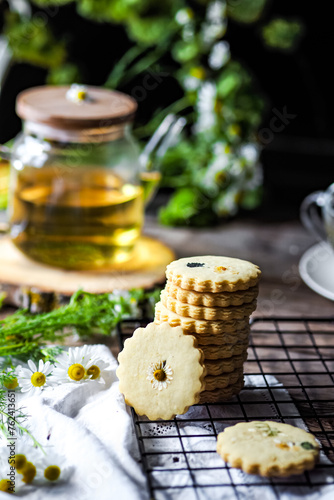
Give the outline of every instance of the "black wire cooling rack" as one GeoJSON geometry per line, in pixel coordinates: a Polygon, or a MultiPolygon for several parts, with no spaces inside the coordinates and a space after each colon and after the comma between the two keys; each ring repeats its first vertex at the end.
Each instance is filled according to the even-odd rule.
{"type": "MultiPolygon", "coordinates": [[[[186,414],[169,421],[150,421],[144,417],[140,417],[132,410],[133,420],[143,467],[147,477],[148,485],[152,499],[216,499],[229,498],[241,500],[260,497],[263,486],[270,487],[270,498],[279,499],[283,493],[294,493],[303,496],[322,488],[334,486],[334,318],[255,318],[251,324],[251,335],[247,361],[245,365],[245,388],[238,396],[223,404],[194,405],[186,414]],[[240,471],[229,467],[216,452],[216,437],[225,427],[248,420],[272,420],[310,429],[322,445],[322,457],[314,470],[289,478],[263,478],[247,475],[240,471]]],[[[131,335],[134,329],[148,322],[124,321],[119,328],[120,346],[131,335]]]]}

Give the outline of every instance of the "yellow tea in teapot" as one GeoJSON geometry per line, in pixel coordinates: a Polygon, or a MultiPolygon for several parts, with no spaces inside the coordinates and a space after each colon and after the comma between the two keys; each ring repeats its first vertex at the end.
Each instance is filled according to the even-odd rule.
{"type": "Polygon", "coordinates": [[[62,170],[58,176],[56,167],[40,169],[26,167],[23,172],[17,172],[10,215],[11,237],[16,246],[31,258],[43,263],[69,269],[107,269],[130,258],[143,223],[143,188],[125,181],[115,174],[99,168],[95,169],[91,167],[74,169],[68,172],[62,170]]]}

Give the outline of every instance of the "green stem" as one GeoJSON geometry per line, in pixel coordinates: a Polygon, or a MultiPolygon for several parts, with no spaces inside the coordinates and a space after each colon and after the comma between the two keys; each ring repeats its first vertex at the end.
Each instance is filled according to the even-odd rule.
{"type": "Polygon", "coordinates": [[[13,349],[21,347],[25,345],[26,344],[25,342],[23,343],[13,345],[5,346],[0,347],[0,350],[5,350],[10,348],[10,349],[14,348],[13,349]]]}
{"type": "Polygon", "coordinates": [[[136,138],[140,139],[148,136],[149,134],[146,132],[150,131],[154,123],[157,123],[158,125],[167,114],[172,113],[176,114],[190,106],[191,106],[187,96],[185,96],[174,102],[170,105],[158,112],[147,125],[142,126],[135,129],[136,138]]]}
{"type": "Polygon", "coordinates": [[[28,429],[23,426],[13,417],[6,412],[0,409],[0,414],[1,414],[9,419],[13,420],[14,421],[16,426],[23,432],[27,434],[32,440],[35,446],[39,447],[44,454],[47,454],[42,446],[30,432],[28,429]]]}

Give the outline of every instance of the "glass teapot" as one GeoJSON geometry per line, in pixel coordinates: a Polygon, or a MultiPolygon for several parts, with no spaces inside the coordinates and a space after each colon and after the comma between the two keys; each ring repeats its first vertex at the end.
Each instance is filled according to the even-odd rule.
{"type": "Polygon", "coordinates": [[[67,86],[45,86],[29,89],[18,95],[16,111],[23,120],[23,131],[15,140],[13,147],[9,154],[11,166],[10,189],[8,208],[10,238],[21,251],[31,258],[42,263],[67,269],[107,269],[130,259],[142,228],[144,215],[144,193],[152,188],[152,183],[158,183],[158,177],[141,175],[138,147],[131,136],[131,125],[137,106],[132,98],[122,93],[97,87],[67,86]]]}

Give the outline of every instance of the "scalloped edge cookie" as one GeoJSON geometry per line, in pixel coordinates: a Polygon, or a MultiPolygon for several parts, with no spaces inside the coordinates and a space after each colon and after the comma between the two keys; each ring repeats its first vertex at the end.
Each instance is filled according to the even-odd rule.
{"type": "Polygon", "coordinates": [[[125,341],[124,348],[118,356],[119,366],[116,372],[119,379],[119,390],[124,396],[126,403],[134,408],[138,415],[145,415],[151,420],[161,419],[168,420],[172,418],[177,414],[184,414],[190,406],[198,402],[200,393],[204,388],[204,379],[206,372],[203,363],[203,352],[196,347],[196,339],[190,335],[184,335],[182,329],[172,327],[166,323],[159,325],[150,322],[145,328],[139,328],[134,332],[133,336],[125,341]]]}
{"type": "Polygon", "coordinates": [[[243,354],[230,357],[230,358],[210,360],[212,359],[205,359],[205,365],[207,376],[218,376],[227,373],[233,372],[234,370],[241,369],[247,359],[247,350],[243,354]]]}
{"type": "Polygon", "coordinates": [[[242,422],[230,427],[225,428],[223,432],[218,435],[217,446],[217,451],[224,461],[229,463],[233,467],[240,469],[249,474],[256,474],[266,477],[286,477],[312,469],[319,458],[319,445],[312,434],[300,428],[287,424],[271,421],[253,421],[251,422],[242,422]]]}
{"type": "Polygon", "coordinates": [[[167,281],[165,288],[169,296],[181,302],[191,305],[209,307],[221,307],[238,306],[251,302],[258,297],[259,289],[257,285],[246,290],[242,290],[233,292],[223,292],[219,293],[203,292],[198,292],[191,290],[185,290],[167,281]]]}
{"type": "Polygon", "coordinates": [[[201,348],[204,354],[205,361],[210,360],[224,359],[242,355],[246,353],[248,346],[248,342],[244,342],[246,343],[226,344],[222,346],[212,345],[202,345],[201,348]]]}
{"type": "Polygon", "coordinates": [[[167,322],[172,326],[181,326],[184,330],[197,333],[210,333],[215,334],[230,333],[245,329],[249,325],[249,321],[244,318],[242,319],[237,319],[226,321],[197,320],[193,318],[181,316],[169,310],[160,302],[158,302],[155,307],[155,319],[161,323],[167,322]]]}
{"type": "Polygon", "coordinates": [[[228,386],[222,389],[216,389],[211,391],[209,390],[204,390],[200,395],[200,404],[207,403],[217,403],[226,401],[230,399],[234,396],[240,393],[240,392],[244,386],[244,381],[243,377],[236,383],[228,386]]]}
{"type": "Polygon", "coordinates": [[[161,303],[170,311],[184,317],[189,317],[198,320],[204,320],[215,321],[219,320],[224,321],[230,321],[234,319],[243,319],[250,316],[256,309],[257,302],[255,299],[250,303],[244,304],[240,306],[232,306],[224,308],[222,307],[215,307],[197,306],[181,302],[174,298],[169,296],[167,290],[162,290],[160,297],[161,299],[161,303]]]}
{"type": "Polygon", "coordinates": [[[184,258],[174,261],[167,266],[166,271],[166,276],[169,281],[175,285],[187,290],[192,290],[200,292],[209,292],[218,293],[226,291],[230,292],[248,289],[257,285],[261,275],[259,267],[247,261],[239,259],[227,257],[206,255],[184,258]]]}
{"type": "Polygon", "coordinates": [[[205,389],[207,391],[212,391],[216,389],[223,389],[227,387],[237,383],[243,375],[243,367],[235,370],[231,372],[213,376],[211,375],[206,375],[204,379],[205,389]]]}

